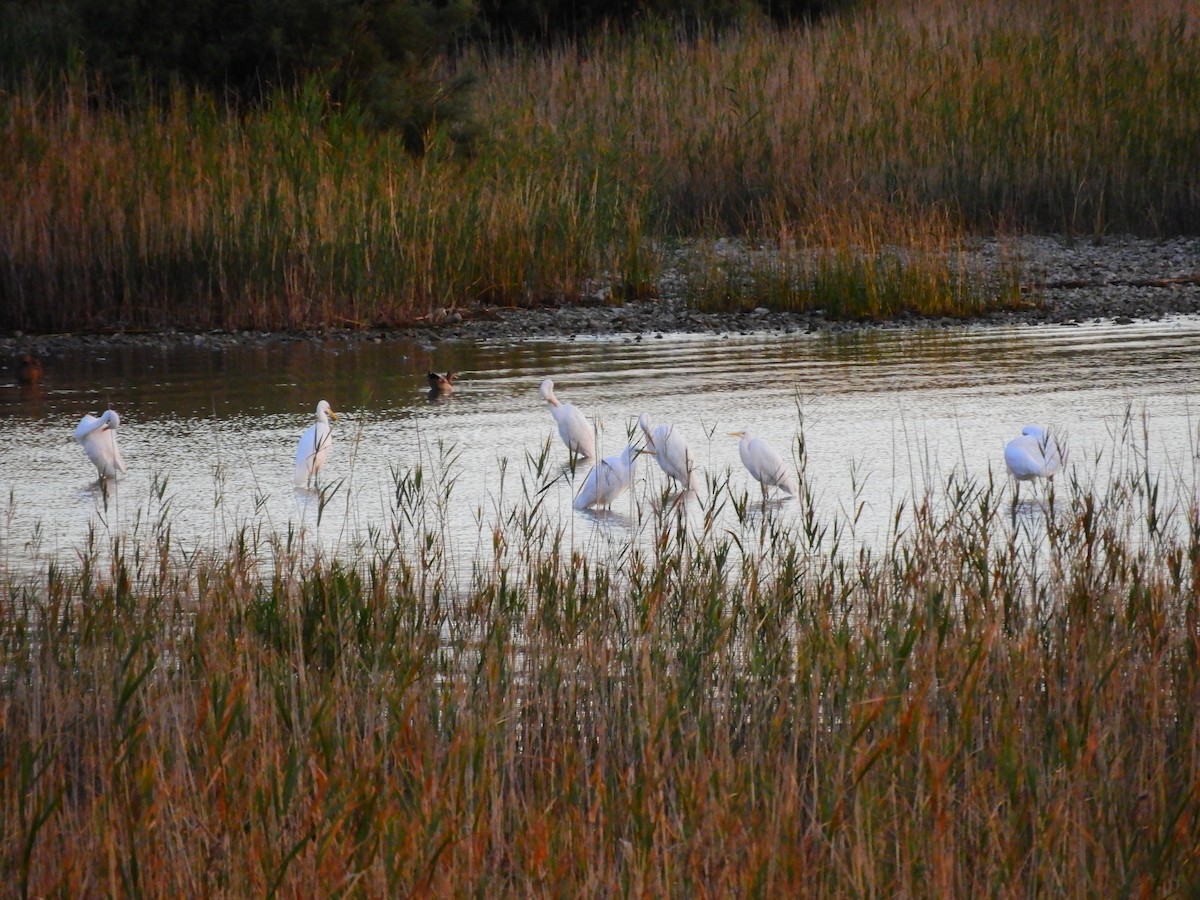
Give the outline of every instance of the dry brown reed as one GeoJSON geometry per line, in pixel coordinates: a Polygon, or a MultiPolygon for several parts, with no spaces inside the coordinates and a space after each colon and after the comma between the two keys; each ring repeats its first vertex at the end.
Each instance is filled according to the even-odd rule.
{"type": "Polygon", "coordinates": [[[1200,225],[1200,186],[1194,161],[1200,122],[1200,44],[1195,3],[931,3],[876,3],[809,28],[780,31],[754,23],[735,33],[686,38],[654,28],[576,46],[458,60],[481,71],[478,111],[487,138],[465,159],[435,134],[424,160],[409,159],[396,139],[369,132],[353,110],[331,109],[317,83],[260,112],[236,115],[207,98],[176,95],[164,113],[97,111],[88,85],[75,78],[53,89],[17,88],[3,97],[0,200],[0,325],[30,329],[167,327],[308,327],[405,323],[449,307],[570,300],[611,284],[615,298],[650,296],[671,240],[745,234],[779,256],[745,277],[700,269],[694,290],[711,305],[820,306],[848,316],[889,315],[900,309],[964,315],[984,304],[1017,302],[1008,272],[961,278],[960,247],[967,234],[1029,229],[1088,234],[1194,232],[1200,225]],[[794,246],[838,262],[830,271],[808,269],[794,246]]]}
{"type": "Polygon", "coordinates": [[[1200,522],[1194,509],[1167,499],[1156,476],[1135,466],[1059,483],[1052,498],[1015,504],[1007,485],[952,477],[897,516],[892,533],[876,548],[853,547],[844,521],[821,519],[804,491],[796,513],[760,512],[715,484],[698,525],[666,512],[610,559],[582,556],[535,501],[543,471],[533,474],[531,500],[501,511],[470,585],[454,587],[434,500],[442,488],[398,475],[398,519],[416,530],[345,559],[312,559],[293,540],[244,529],[221,552],[175,559],[167,520],[139,542],[92,542],[74,562],[33,577],[5,574],[0,611],[0,875],[22,896],[110,894],[600,895],[921,896],[1186,896],[1200,880],[1200,674],[1200,522]],[[724,504],[739,508],[737,528],[711,527],[724,504]]]}

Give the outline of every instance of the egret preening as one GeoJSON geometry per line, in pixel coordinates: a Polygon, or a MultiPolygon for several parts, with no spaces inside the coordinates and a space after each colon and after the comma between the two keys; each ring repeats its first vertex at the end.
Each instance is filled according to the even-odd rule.
{"type": "Polygon", "coordinates": [[[430,388],[430,392],[432,396],[443,395],[448,395],[452,393],[454,389],[453,384],[458,378],[458,374],[454,372],[447,372],[443,375],[435,372],[429,372],[427,378],[430,388]]]}
{"type": "Polygon", "coordinates": [[[332,409],[327,401],[321,399],[316,408],[316,422],[303,432],[295,454],[295,481],[300,482],[307,482],[316,475],[326,460],[332,441],[332,430],[329,419],[337,420],[338,416],[332,409]]]}
{"type": "Polygon", "coordinates": [[[1067,455],[1065,446],[1059,444],[1056,438],[1044,427],[1031,424],[1024,427],[1020,436],[1009,441],[1006,445],[1004,451],[1006,465],[1010,473],[1017,482],[1041,479],[1052,479],[1065,461],[1067,455]]]}
{"type": "Polygon", "coordinates": [[[120,419],[116,411],[110,409],[98,417],[90,414],[84,416],[74,432],[74,438],[83,448],[89,459],[96,467],[101,479],[113,477],[126,472],[126,467],[116,442],[116,431],[120,423],[120,419]]]}
{"type": "Polygon", "coordinates": [[[672,424],[653,426],[648,414],[644,413],[639,416],[638,423],[646,438],[648,451],[653,451],[659,466],[668,477],[678,483],[683,491],[688,491],[692,486],[692,476],[695,468],[693,455],[682,432],[672,424]]]}
{"type": "Polygon", "coordinates": [[[777,486],[789,495],[795,496],[798,490],[794,470],[788,466],[778,452],[763,439],[755,436],[749,430],[730,432],[730,436],[739,437],[739,454],[743,463],[752,476],[762,485],[764,502],[770,487],[777,486]]]}
{"type": "Polygon", "coordinates": [[[590,471],[582,487],[573,504],[575,509],[580,510],[596,507],[607,507],[630,488],[636,475],[636,459],[641,452],[653,452],[640,450],[631,443],[619,454],[607,457],[598,462],[590,471]]]}
{"type": "Polygon", "coordinates": [[[595,457],[595,437],[593,429],[579,409],[573,405],[560,403],[554,395],[554,382],[547,377],[540,385],[541,396],[550,404],[552,416],[556,421],[560,437],[571,453],[591,459],[595,457]]]}

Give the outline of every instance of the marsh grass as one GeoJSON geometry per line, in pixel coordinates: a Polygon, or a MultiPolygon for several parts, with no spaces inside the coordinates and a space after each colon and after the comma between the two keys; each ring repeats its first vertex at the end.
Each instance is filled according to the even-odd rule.
{"type": "Polygon", "coordinates": [[[610,228],[626,201],[590,174],[569,165],[543,180],[527,167],[513,166],[501,184],[496,180],[505,163],[474,167],[447,160],[422,166],[411,162],[396,141],[370,134],[350,112],[328,112],[312,86],[261,114],[239,118],[201,97],[175,96],[167,113],[105,114],[88,111],[86,84],[71,83],[52,101],[29,88],[7,97],[8,150],[16,183],[11,185],[6,294],[13,300],[6,315],[37,328],[94,327],[369,325],[395,323],[468,301],[527,303],[564,291],[587,272],[621,264],[614,237],[595,230],[610,228]]]}
{"type": "Polygon", "coordinates": [[[728,240],[692,242],[675,253],[675,269],[683,278],[696,307],[710,311],[741,311],[756,307],[803,312],[817,310],[834,319],[884,319],[907,315],[967,317],[996,309],[1014,309],[1037,303],[1037,297],[1022,291],[1020,263],[1002,247],[997,261],[986,265],[977,262],[962,231],[934,213],[918,223],[889,209],[861,210],[838,221],[820,220],[798,234],[785,223],[780,223],[775,237],[755,243],[728,240]]]}
{"type": "Polygon", "coordinates": [[[615,38],[581,58],[570,51],[531,59],[525,68],[488,84],[501,102],[509,85],[546,99],[528,114],[556,123],[568,142],[636,161],[653,173],[659,214],[688,232],[707,219],[718,234],[771,223],[782,209],[785,220],[806,223],[853,214],[860,204],[892,206],[916,220],[931,209],[945,208],[971,227],[1032,227],[1092,235],[1107,230],[1194,230],[1196,182],[1188,164],[1198,126],[1194,101],[1200,73],[1180,51],[1196,44],[1194,3],[1161,2],[1134,10],[1122,3],[973,4],[968,8],[934,1],[913,5],[878,3],[799,32],[752,28],[730,35],[684,42],[654,31],[615,38]]]}
{"type": "Polygon", "coordinates": [[[312,82],[257,113],[235,114],[209,98],[178,93],[149,112],[116,112],[93,102],[98,89],[76,71],[8,88],[3,96],[0,203],[0,325],[34,330],[187,327],[356,327],[435,319],[445,309],[579,299],[611,286],[614,300],[655,296],[668,242],[740,235],[774,251],[737,278],[700,268],[685,289],[711,305],[818,306],[840,316],[887,316],[906,308],[949,315],[1014,301],[1009,285],[1020,270],[963,278],[959,251],[970,234],[1041,230],[1102,237],[1108,232],[1180,233],[1200,228],[1200,185],[1194,163],[1200,112],[1200,49],[1192,0],[1143,4],[943,4],[935,1],[914,7],[876,3],[805,29],[780,31],[752,23],[736,33],[685,38],[654,27],[552,50],[468,54],[455,64],[480,72],[476,114],[487,136],[468,159],[454,152],[448,137],[433,134],[423,160],[407,157],[398,139],[371,132],[354,109],[331,108],[320,85],[312,82]]]}
{"type": "MultiPolygon", "coordinates": [[[[899,504],[880,542],[854,541],[856,513],[821,513],[806,476],[797,502],[762,506],[714,472],[693,511],[642,502],[636,529],[607,556],[579,552],[544,499],[563,474],[545,451],[505,475],[493,509],[479,511],[479,554],[469,577],[457,578],[445,509],[456,480],[453,448],[432,448],[416,467],[394,473],[394,528],[335,556],[253,527],[234,532],[227,546],[180,557],[171,547],[171,492],[162,482],[132,536],[91,539],[73,562],[0,578],[0,841],[4,881],[23,895],[114,893],[608,894],[915,895],[1185,895],[1200,878],[1199,669],[1200,530],[1192,459],[1152,468],[1150,430],[1132,413],[1114,425],[1114,450],[1074,464],[1047,493],[1015,503],[1007,483],[955,473],[899,504]]],[[[806,475],[803,429],[793,457],[806,475]]]]}

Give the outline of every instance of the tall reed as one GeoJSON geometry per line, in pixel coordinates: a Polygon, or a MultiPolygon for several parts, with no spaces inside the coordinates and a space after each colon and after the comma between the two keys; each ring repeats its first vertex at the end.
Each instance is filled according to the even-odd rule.
{"type": "Polygon", "coordinates": [[[370,133],[350,111],[329,112],[314,85],[264,112],[240,118],[203,97],[175,96],[167,113],[98,114],[87,109],[86,86],[76,82],[51,101],[30,89],[8,97],[6,202],[4,292],[12,300],[1,315],[10,323],[43,329],[71,327],[283,327],[392,324],[467,302],[529,303],[568,292],[595,271],[647,268],[634,257],[647,251],[627,241],[630,196],[583,165],[534,166],[515,152],[474,166],[448,158],[414,162],[395,139],[370,133]]]}
{"type": "Polygon", "coordinates": [[[1049,495],[1016,503],[1005,483],[951,476],[924,496],[910,498],[878,545],[856,546],[852,521],[818,514],[806,479],[797,508],[760,507],[715,476],[695,517],[664,508],[610,555],[583,554],[540,501],[556,471],[535,455],[481,524],[475,573],[457,587],[448,574],[442,500],[453,487],[453,460],[396,474],[396,529],[338,559],[298,552],[296,541],[246,528],[220,550],[174,558],[167,517],[134,541],[92,539],[72,563],[0,578],[0,821],[4,882],[23,895],[110,893],[614,894],[909,895],[1186,895],[1200,878],[1198,598],[1200,518],[1137,460],[1136,448],[1101,470],[1065,474],[1049,495]]]}
{"type": "Polygon", "coordinates": [[[210,98],[178,93],[149,113],[95,108],[92,86],[75,73],[48,90],[28,85],[5,93],[1,123],[0,328],[305,327],[409,323],[448,307],[572,300],[612,285],[614,297],[652,296],[673,241],[743,234],[767,250],[748,277],[725,277],[702,266],[685,291],[736,305],[756,304],[763,284],[768,305],[818,306],[850,315],[893,315],[897,296],[919,311],[960,313],[1015,300],[1007,272],[961,279],[961,247],[967,234],[1030,229],[1101,235],[1111,231],[1166,234],[1200,229],[1200,183],[1193,163],[1200,123],[1200,51],[1195,0],[1156,0],[1151,4],[946,4],[934,0],[916,5],[878,3],[806,28],[780,31],[759,23],[719,36],[684,37],[651,28],[557,49],[469,55],[455,63],[481,72],[477,111],[485,136],[466,159],[435,134],[424,160],[409,159],[397,139],[369,131],[353,109],[332,108],[315,82],[261,111],[237,115],[210,98]],[[795,272],[804,254],[821,250],[835,269],[795,272]]]}
{"type": "Polygon", "coordinates": [[[806,224],[841,217],[860,203],[893,205],[914,217],[931,208],[947,209],[972,229],[1023,228],[1090,233],[1112,230],[1161,234],[1197,229],[1197,175],[1190,164],[1200,123],[1197,6],[1190,0],[1162,0],[1135,8],[1123,2],[976,3],[966,6],[932,0],[919,3],[872,3],[808,29],[780,31],[762,27],[685,42],[654,30],[602,40],[582,55],[573,48],[496,64],[497,77],[485,79],[486,105],[510,116],[509,137],[518,140],[550,123],[563,146],[614,156],[653,186],[657,215],[687,234],[706,221],[720,234],[781,218],[806,224]]]}

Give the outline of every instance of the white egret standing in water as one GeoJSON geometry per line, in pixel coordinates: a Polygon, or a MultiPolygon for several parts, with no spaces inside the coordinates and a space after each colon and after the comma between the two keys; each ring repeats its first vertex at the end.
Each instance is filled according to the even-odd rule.
{"type": "Polygon", "coordinates": [[[326,460],[332,441],[332,430],[329,419],[337,420],[338,416],[332,409],[327,401],[321,399],[316,408],[316,422],[303,432],[296,450],[295,461],[295,481],[300,482],[307,482],[316,475],[326,460]]]}
{"type": "Polygon", "coordinates": [[[1042,426],[1031,424],[1024,427],[1020,436],[1013,439],[1006,444],[1004,451],[1006,465],[1010,473],[1017,482],[1041,479],[1052,479],[1065,461],[1067,451],[1048,430],[1042,426]]]}
{"type": "Polygon", "coordinates": [[[730,432],[730,436],[739,437],[739,454],[743,463],[752,476],[762,485],[763,497],[765,502],[769,488],[775,485],[791,496],[797,495],[797,484],[794,470],[787,466],[780,454],[763,439],[754,435],[748,430],[730,432]]]}
{"type": "Polygon", "coordinates": [[[120,418],[115,410],[109,409],[99,417],[89,414],[84,416],[74,432],[74,438],[83,448],[89,459],[96,467],[101,479],[113,477],[126,472],[126,467],[116,442],[116,431],[120,423],[120,418]]]}
{"type": "Polygon", "coordinates": [[[575,509],[580,510],[596,507],[607,507],[631,487],[635,477],[637,456],[642,452],[653,452],[640,450],[631,443],[621,453],[604,458],[591,469],[573,505],[575,509]]]}
{"type": "Polygon", "coordinates": [[[540,394],[550,405],[552,415],[556,422],[560,436],[563,442],[572,453],[591,459],[595,457],[595,437],[593,429],[579,409],[571,404],[561,404],[554,395],[554,382],[548,377],[540,385],[540,394]]]}
{"type": "Polygon", "coordinates": [[[647,440],[647,448],[653,452],[660,468],[671,479],[676,481],[685,492],[692,487],[691,480],[695,468],[693,455],[682,432],[673,424],[665,424],[654,426],[648,414],[644,413],[639,416],[638,423],[647,440]]]}

